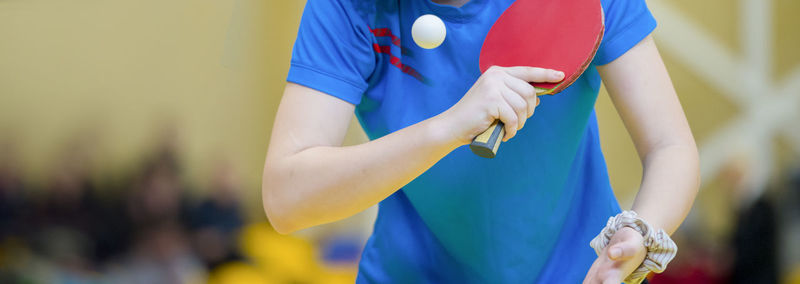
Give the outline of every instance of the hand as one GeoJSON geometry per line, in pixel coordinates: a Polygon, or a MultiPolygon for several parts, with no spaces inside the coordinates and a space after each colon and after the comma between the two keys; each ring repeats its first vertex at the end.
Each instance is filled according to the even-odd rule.
{"type": "Polygon", "coordinates": [[[447,118],[450,137],[456,139],[460,145],[468,144],[475,137],[487,129],[495,120],[500,119],[505,125],[505,135],[503,141],[508,141],[523,127],[526,119],[533,115],[535,107],[539,104],[535,88],[527,82],[560,82],[564,76],[563,72],[547,69],[531,67],[501,67],[493,66],[483,73],[459,102],[438,116],[447,118]]]}
{"type": "Polygon", "coordinates": [[[609,243],[590,268],[583,282],[585,284],[593,284],[597,283],[606,284],[619,284],[638,267],[643,262],[647,252],[643,242],[644,238],[640,233],[633,229],[628,227],[624,227],[618,230],[610,240],[609,243]]]}

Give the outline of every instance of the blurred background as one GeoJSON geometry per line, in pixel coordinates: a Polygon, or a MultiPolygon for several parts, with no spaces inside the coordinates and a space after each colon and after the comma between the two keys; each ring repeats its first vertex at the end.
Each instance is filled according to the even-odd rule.
{"type": "MultiPolygon", "coordinates": [[[[361,248],[370,232],[375,208],[343,221],[284,236],[272,231],[261,208],[260,178],[272,123],[285,81],[292,46],[305,1],[209,0],[192,1],[0,0],[0,283],[353,283],[361,248]]],[[[666,273],[652,278],[652,283],[800,283],[800,119],[800,18],[800,2],[792,0],[651,0],[647,2],[659,22],[655,35],[700,147],[703,184],[692,213],[674,237],[682,249],[666,273]]],[[[641,167],[629,137],[605,92],[597,102],[602,139],[613,186],[623,207],[629,207],[640,182],[641,167]]],[[[367,139],[354,120],[345,144],[363,143],[367,139]]]]}

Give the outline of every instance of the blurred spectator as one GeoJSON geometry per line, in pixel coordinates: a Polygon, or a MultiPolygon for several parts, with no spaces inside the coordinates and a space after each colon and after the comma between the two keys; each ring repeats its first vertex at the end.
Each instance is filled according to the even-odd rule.
{"type": "Polygon", "coordinates": [[[103,229],[97,217],[102,215],[101,204],[96,198],[94,189],[89,177],[89,154],[81,144],[82,139],[78,138],[73,140],[66,144],[50,173],[50,179],[36,201],[31,203],[35,214],[33,222],[24,224],[34,228],[22,228],[31,231],[35,250],[54,263],[60,272],[72,278],[80,278],[84,275],[91,273],[97,269],[93,257],[95,249],[93,240],[98,231],[103,229]]]}
{"type": "Polygon", "coordinates": [[[122,173],[93,163],[97,142],[94,136],[82,131],[66,142],[46,173],[47,179],[42,182],[30,183],[23,179],[13,143],[0,143],[0,283],[202,283],[209,280],[215,283],[353,283],[363,241],[350,227],[328,232],[312,239],[277,234],[265,223],[249,224],[249,234],[242,234],[245,224],[241,194],[242,185],[232,164],[221,158],[214,162],[206,185],[200,185],[209,190],[195,198],[189,198],[191,191],[183,180],[179,154],[177,127],[168,123],[169,127],[160,127],[152,151],[138,167],[128,168],[122,173]],[[42,187],[31,191],[31,184],[42,187]]]}
{"type": "Polygon", "coordinates": [[[778,235],[775,206],[770,194],[774,192],[752,188],[750,179],[753,178],[748,171],[750,162],[745,156],[729,161],[720,174],[721,186],[728,192],[718,198],[728,198],[730,202],[731,214],[735,218],[728,243],[717,244],[718,240],[708,240],[703,238],[702,227],[694,226],[683,228],[674,236],[680,248],[677,258],[671,263],[665,273],[653,276],[652,284],[682,283],[778,283],[779,268],[777,246],[778,235]]]}
{"type": "Polygon", "coordinates": [[[0,141],[0,283],[12,283],[19,282],[23,279],[23,275],[10,266],[14,264],[12,260],[19,255],[26,253],[27,245],[24,240],[24,232],[22,229],[27,219],[26,213],[28,212],[24,186],[20,174],[19,166],[15,144],[8,140],[0,141]]]}
{"type": "Polygon", "coordinates": [[[19,162],[17,157],[15,144],[8,140],[4,141],[0,141],[0,242],[7,238],[21,234],[20,229],[22,225],[25,213],[25,192],[19,170],[19,162]]]}
{"type": "Polygon", "coordinates": [[[211,176],[210,191],[205,199],[198,202],[191,211],[189,219],[191,232],[193,236],[193,244],[197,253],[210,271],[222,263],[241,259],[236,242],[238,234],[244,222],[241,211],[238,179],[231,165],[225,162],[216,162],[211,176]]]}
{"type": "Polygon", "coordinates": [[[779,244],[781,256],[781,267],[785,277],[784,283],[800,284],[800,241],[800,207],[800,156],[795,161],[795,166],[788,172],[784,189],[777,200],[778,201],[781,218],[779,218],[781,230],[781,240],[779,244]]]}
{"type": "Polygon", "coordinates": [[[742,208],[738,214],[736,228],[734,232],[732,245],[735,255],[730,283],[778,283],[778,268],[776,215],[773,203],[767,196],[762,195],[746,208],[742,208]]]}
{"type": "Polygon", "coordinates": [[[727,186],[731,191],[733,207],[736,211],[734,215],[736,219],[731,240],[731,250],[733,258],[729,283],[778,283],[778,259],[776,243],[778,235],[775,208],[774,203],[770,197],[770,191],[764,190],[750,186],[747,163],[747,159],[741,159],[733,162],[723,173],[727,181],[727,186]]]}
{"type": "Polygon", "coordinates": [[[162,283],[166,284],[173,283],[198,283],[205,279],[205,270],[193,254],[188,246],[186,237],[180,228],[168,222],[162,222],[143,229],[139,234],[136,244],[128,257],[120,263],[110,268],[107,278],[109,283],[138,283],[157,284],[162,283]]]}
{"type": "Polygon", "coordinates": [[[192,252],[185,230],[186,224],[187,207],[186,189],[181,180],[175,149],[168,143],[162,143],[157,146],[156,155],[147,160],[139,177],[133,181],[127,200],[127,215],[132,225],[133,245],[127,257],[111,268],[110,276],[114,283],[180,283],[195,282],[204,277],[205,270],[192,252]]]}
{"type": "Polygon", "coordinates": [[[183,190],[178,174],[172,166],[168,164],[161,163],[157,160],[146,165],[144,170],[139,180],[134,181],[133,187],[127,200],[128,202],[127,207],[128,213],[137,231],[155,226],[166,225],[177,227],[181,227],[181,221],[182,214],[185,209],[185,202],[181,196],[183,190]]]}

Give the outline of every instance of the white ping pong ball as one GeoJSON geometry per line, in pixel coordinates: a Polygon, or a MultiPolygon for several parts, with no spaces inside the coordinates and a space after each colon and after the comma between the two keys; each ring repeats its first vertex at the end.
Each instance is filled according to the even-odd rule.
{"type": "Polygon", "coordinates": [[[432,49],[438,47],[444,41],[446,34],[446,29],[443,21],[437,16],[430,14],[422,15],[413,23],[411,32],[414,42],[419,46],[426,49],[432,49]]]}

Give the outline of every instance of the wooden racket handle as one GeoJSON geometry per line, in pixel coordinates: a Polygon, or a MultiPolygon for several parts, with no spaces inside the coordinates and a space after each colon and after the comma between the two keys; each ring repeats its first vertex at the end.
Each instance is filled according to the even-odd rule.
{"type": "Polygon", "coordinates": [[[500,144],[505,133],[504,128],[504,123],[497,119],[495,122],[491,124],[487,130],[475,137],[470,145],[472,152],[481,157],[488,158],[493,158],[495,157],[500,144]]]}

